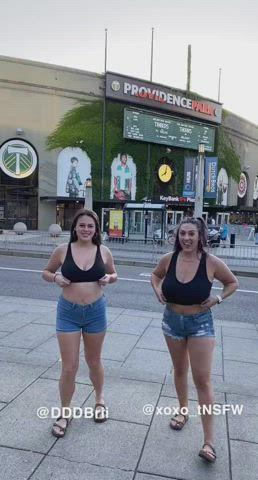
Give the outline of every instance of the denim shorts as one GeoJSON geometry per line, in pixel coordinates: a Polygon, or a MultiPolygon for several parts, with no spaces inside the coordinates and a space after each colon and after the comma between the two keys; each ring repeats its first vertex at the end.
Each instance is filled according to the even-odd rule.
{"type": "Polygon", "coordinates": [[[165,336],[169,336],[176,340],[180,340],[185,339],[189,337],[214,337],[215,333],[213,323],[213,318],[211,310],[209,309],[204,312],[196,313],[198,314],[186,315],[178,314],[172,310],[170,308],[166,307],[164,312],[162,324],[162,329],[165,336]]]}
{"type": "Polygon", "coordinates": [[[91,334],[103,332],[107,329],[106,306],[106,299],[104,295],[100,298],[91,304],[82,305],[73,303],[67,300],[62,296],[60,296],[57,307],[56,326],[56,331],[68,333],[71,332],[82,332],[91,334]]]}

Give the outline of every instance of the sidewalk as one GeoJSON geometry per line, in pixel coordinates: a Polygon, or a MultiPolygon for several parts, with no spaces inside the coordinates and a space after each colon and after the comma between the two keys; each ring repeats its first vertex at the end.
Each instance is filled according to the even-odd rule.
{"type": "MultiPolygon", "coordinates": [[[[162,314],[108,307],[109,326],[103,353],[106,377],[105,396],[109,411],[109,420],[103,424],[97,424],[86,418],[73,419],[64,439],[55,439],[51,434],[52,418],[41,419],[36,416],[39,407],[59,406],[58,387],[60,364],[54,326],[56,302],[8,297],[1,297],[0,338],[0,380],[1,384],[0,403],[0,480],[7,480],[158,480],[172,479],[189,480],[258,480],[258,325],[220,321],[215,321],[217,333],[217,344],[213,372],[216,402],[233,406],[243,405],[243,411],[241,415],[230,412],[216,417],[216,446],[218,458],[215,465],[205,464],[197,455],[202,443],[201,421],[197,414],[197,402],[195,390],[190,380],[190,420],[181,432],[172,431],[169,427],[169,419],[172,408],[177,406],[175,391],[171,378],[171,363],[160,328],[162,314]],[[155,414],[147,415],[142,412],[145,404],[160,408],[155,414]]],[[[94,406],[93,390],[81,352],[81,359],[73,405],[77,407],[94,406]]]]}

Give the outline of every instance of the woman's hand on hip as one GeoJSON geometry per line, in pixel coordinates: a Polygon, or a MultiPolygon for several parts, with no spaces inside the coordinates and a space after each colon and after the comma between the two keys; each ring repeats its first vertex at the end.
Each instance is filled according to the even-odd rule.
{"type": "Polygon", "coordinates": [[[207,309],[212,307],[218,304],[218,298],[215,296],[209,296],[207,299],[200,304],[203,309],[207,309]]]}

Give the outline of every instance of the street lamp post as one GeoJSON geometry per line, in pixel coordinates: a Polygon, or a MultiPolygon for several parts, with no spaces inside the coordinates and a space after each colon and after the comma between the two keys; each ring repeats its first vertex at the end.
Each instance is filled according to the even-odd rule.
{"type": "Polygon", "coordinates": [[[92,182],[91,178],[87,178],[85,184],[85,190],[84,207],[85,209],[92,210],[92,182]]]}
{"type": "Polygon", "coordinates": [[[198,217],[202,217],[203,207],[203,200],[204,178],[204,167],[205,149],[205,145],[201,143],[198,146],[198,165],[197,169],[196,188],[195,205],[194,210],[194,214],[195,218],[198,217]]]}

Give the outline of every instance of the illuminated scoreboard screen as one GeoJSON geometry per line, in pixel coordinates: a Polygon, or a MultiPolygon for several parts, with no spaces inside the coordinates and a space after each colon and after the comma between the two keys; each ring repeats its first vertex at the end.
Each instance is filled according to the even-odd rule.
{"type": "Polygon", "coordinates": [[[199,123],[178,118],[172,118],[168,116],[156,114],[149,112],[145,112],[135,109],[124,108],[124,127],[123,134],[124,138],[146,142],[150,143],[154,143],[198,150],[198,144],[203,143],[206,151],[213,152],[214,148],[215,132],[215,128],[209,125],[199,123]]]}

